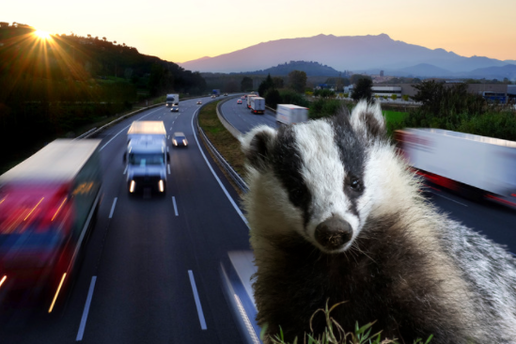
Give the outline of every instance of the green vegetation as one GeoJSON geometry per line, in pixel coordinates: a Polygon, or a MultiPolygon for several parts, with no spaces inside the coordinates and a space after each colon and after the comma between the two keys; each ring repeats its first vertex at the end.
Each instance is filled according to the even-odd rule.
{"type": "Polygon", "coordinates": [[[304,71],[294,70],[288,74],[288,87],[298,93],[302,93],[305,91],[307,79],[307,75],[304,71]]]}
{"type": "Polygon", "coordinates": [[[334,99],[326,99],[320,98],[312,101],[309,107],[309,119],[316,119],[324,117],[330,117],[338,113],[345,105],[344,103],[338,100],[334,99]]]}
{"type": "MultiPolygon", "coordinates": [[[[218,102],[212,102],[202,107],[198,117],[200,126],[204,131],[209,140],[212,142],[217,149],[239,175],[244,176],[244,162],[245,158],[240,146],[240,142],[228,131],[224,127],[219,120],[216,113],[216,109],[218,102]]],[[[237,188],[234,188],[239,192],[241,191],[237,188]]]]}
{"type": "Polygon", "coordinates": [[[432,81],[425,81],[415,86],[418,92],[413,99],[422,103],[420,107],[414,109],[401,120],[389,123],[388,128],[389,132],[406,127],[438,128],[486,136],[516,141],[516,112],[509,107],[493,104],[489,104],[479,95],[468,93],[466,84],[448,84],[432,81]]]}
{"type": "Polygon", "coordinates": [[[163,61],[156,57],[141,55],[135,48],[109,41],[104,37],[80,37],[73,34],[52,36],[47,40],[40,39],[34,34],[35,29],[27,25],[2,23],[0,29],[0,93],[0,153],[3,161],[22,160],[31,152],[57,137],[76,137],[84,127],[129,111],[138,106],[145,106],[152,99],[173,92],[199,94],[205,92],[206,84],[200,74],[187,71],[172,62],[163,61]]]}
{"type": "MultiPolygon", "coordinates": [[[[327,304],[323,310],[322,308],[318,310],[311,316],[310,325],[314,317],[319,313],[323,313],[325,318],[326,328],[324,333],[317,337],[313,333],[309,334],[305,333],[302,343],[297,337],[293,342],[286,342],[284,338],[283,331],[271,338],[273,344],[330,344],[399,344],[396,338],[392,339],[384,338],[383,340],[381,336],[381,331],[373,334],[371,334],[374,322],[369,323],[360,327],[357,322],[353,332],[345,332],[342,328],[330,315],[333,309],[346,302],[342,302],[333,306],[329,309],[327,304]]],[[[430,335],[426,341],[419,339],[414,340],[412,344],[429,344],[434,336],[430,335]]],[[[267,324],[261,329],[261,338],[263,342],[267,328],[267,324]]]]}

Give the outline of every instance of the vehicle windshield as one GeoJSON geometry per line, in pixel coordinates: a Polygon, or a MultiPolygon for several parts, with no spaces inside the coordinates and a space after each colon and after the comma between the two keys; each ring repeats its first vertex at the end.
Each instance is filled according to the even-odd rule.
{"type": "Polygon", "coordinates": [[[138,153],[133,153],[129,154],[129,163],[132,165],[138,165],[143,167],[149,165],[160,165],[164,163],[164,154],[162,153],[150,153],[146,154],[138,153]]]}

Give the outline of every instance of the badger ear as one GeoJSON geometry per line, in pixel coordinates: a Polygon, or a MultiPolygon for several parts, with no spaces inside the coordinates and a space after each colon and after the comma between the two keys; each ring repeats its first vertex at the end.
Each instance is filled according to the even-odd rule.
{"type": "Polygon", "coordinates": [[[273,128],[266,126],[259,126],[252,129],[251,131],[240,138],[242,150],[244,153],[249,164],[255,168],[262,171],[267,167],[272,147],[277,133],[273,128]]]}
{"type": "Polygon", "coordinates": [[[380,139],[386,139],[386,126],[379,102],[376,102],[372,104],[364,100],[362,100],[356,105],[351,114],[350,122],[355,131],[369,142],[380,139]]]}

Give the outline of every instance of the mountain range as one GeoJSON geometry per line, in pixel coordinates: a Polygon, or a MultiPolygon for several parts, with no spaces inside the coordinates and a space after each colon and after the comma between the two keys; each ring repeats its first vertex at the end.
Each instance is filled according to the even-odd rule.
{"type": "Polygon", "coordinates": [[[321,34],[313,37],[276,40],[257,44],[237,51],[213,57],[206,57],[178,64],[183,68],[194,71],[207,72],[234,73],[249,72],[262,70],[291,61],[314,61],[339,71],[350,71],[356,73],[378,74],[382,69],[385,75],[423,77],[472,78],[489,78],[516,80],[516,60],[499,60],[480,56],[466,57],[441,49],[431,49],[421,46],[393,40],[387,34],[359,36],[338,36],[321,34]]]}

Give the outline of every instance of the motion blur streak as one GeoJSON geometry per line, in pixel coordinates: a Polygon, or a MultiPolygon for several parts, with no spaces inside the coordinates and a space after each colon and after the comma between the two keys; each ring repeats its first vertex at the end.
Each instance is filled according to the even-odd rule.
{"type": "Polygon", "coordinates": [[[44,199],[44,196],[29,213],[24,219],[24,221],[26,221],[34,211],[44,199]]]}
{"type": "Polygon", "coordinates": [[[67,201],[67,197],[65,198],[64,199],[59,207],[53,216],[51,220],[52,221],[54,221],[55,218],[63,206],[66,201],[67,201]]]}
{"type": "Polygon", "coordinates": [[[55,296],[54,297],[51,305],[48,311],[48,313],[51,313],[53,309],[58,296],[61,288],[66,277],[66,273],[64,273],[61,280],[56,292],[55,296]]]}
{"type": "Polygon", "coordinates": [[[0,289],[1,287],[7,278],[7,277],[5,274],[2,279],[1,281],[0,279],[0,289]]]}

